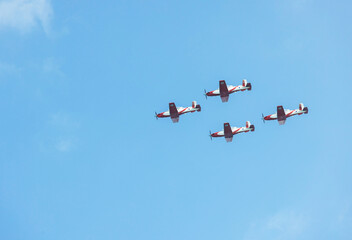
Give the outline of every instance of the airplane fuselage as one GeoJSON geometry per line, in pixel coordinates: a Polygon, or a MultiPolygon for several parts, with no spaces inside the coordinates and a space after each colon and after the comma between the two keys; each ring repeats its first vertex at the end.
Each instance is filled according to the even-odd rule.
{"type": "Polygon", "coordinates": [[[222,101],[223,102],[227,102],[229,98],[229,95],[235,92],[249,90],[251,90],[251,84],[246,82],[246,80],[243,80],[243,84],[241,85],[236,86],[228,85],[226,84],[225,80],[220,80],[219,83],[219,89],[214,90],[206,93],[206,96],[220,96],[222,101]]]}
{"type": "Polygon", "coordinates": [[[297,115],[302,115],[303,113],[307,114],[308,112],[308,108],[306,107],[302,107],[302,109],[298,109],[292,110],[288,109],[284,109],[283,106],[277,106],[277,112],[275,113],[264,117],[264,120],[278,120],[279,124],[281,125],[285,124],[285,122],[288,117],[291,117],[297,115]]]}

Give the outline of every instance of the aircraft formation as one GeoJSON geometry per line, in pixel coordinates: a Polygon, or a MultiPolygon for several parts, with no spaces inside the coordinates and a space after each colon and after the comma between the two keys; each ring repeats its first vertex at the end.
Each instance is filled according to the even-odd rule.
{"type": "MultiPolygon", "coordinates": [[[[228,102],[230,94],[241,91],[251,91],[252,87],[251,83],[248,83],[246,79],[242,79],[242,85],[234,86],[226,84],[225,80],[220,80],[218,89],[208,92],[204,89],[204,94],[206,98],[216,96],[220,96],[222,102],[228,102]]],[[[173,123],[179,122],[179,116],[188,113],[201,112],[201,107],[196,101],[192,101],[192,106],[188,107],[176,107],[174,102],[169,103],[169,110],[164,112],[158,113],[155,112],[156,119],[161,118],[165,118],[170,117],[173,123]]],[[[297,115],[308,114],[308,108],[304,106],[301,102],[298,109],[292,110],[288,109],[284,109],[283,106],[277,106],[277,111],[273,114],[265,116],[262,113],[262,118],[263,122],[271,120],[277,120],[280,126],[281,125],[285,124],[287,118],[297,115]]],[[[209,133],[210,138],[225,137],[226,142],[232,142],[234,135],[244,132],[252,132],[255,130],[255,126],[251,125],[249,121],[246,121],[246,125],[243,127],[231,127],[229,123],[224,123],[223,130],[217,132],[211,133],[211,130],[209,133]]]]}

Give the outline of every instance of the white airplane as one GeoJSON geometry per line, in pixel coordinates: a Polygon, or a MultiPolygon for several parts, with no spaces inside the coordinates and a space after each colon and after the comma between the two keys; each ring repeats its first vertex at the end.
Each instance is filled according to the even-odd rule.
{"type": "Polygon", "coordinates": [[[229,123],[224,123],[224,130],[222,131],[217,132],[213,133],[210,132],[210,136],[211,140],[213,137],[225,137],[226,141],[228,142],[232,142],[233,136],[234,135],[244,132],[254,131],[255,129],[254,125],[251,125],[249,121],[247,121],[245,127],[241,127],[239,128],[235,127],[231,127],[229,123]]]}
{"type": "Polygon", "coordinates": [[[262,116],[263,123],[266,120],[278,120],[280,126],[281,125],[285,124],[287,118],[295,115],[308,114],[308,108],[306,107],[304,107],[303,103],[300,103],[299,105],[299,109],[294,110],[284,109],[283,106],[277,106],[277,113],[272,114],[264,117],[263,113],[262,116]]]}
{"type": "Polygon", "coordinates": [[[186,113],[192,112],[192,113],[196,111],[200,112],[201,110],[201,106],[195,101],[193,101],[191,107],[176,107],[175,103],[171,102],[170,104],[169,102],[169,111],[167,111],[160,113],[159,114],[155,112],[155,116],[158,120],[158,118],[162,118],[171,117],[171,121],[172,119],[173,123],[177,123],[179,120],[179,116],[186,113]]]}
{"type": "Polygon", "coordinates": [[[229,94],[231,94],[235,92],[248,90],[249,92],[252,88],[251,83],[247,83],[247,80],[243,78],[242,85],[235,86],[229,85],[227,87],[225,80],[220,80],[219,83],[219,89],[218,89],[208,92],[205,90],[204,89],[205,95],[206,99],[207,97],[208,96],[220,96],[223,103],[224,102],[228,102],[229,96],[229,94]]]}

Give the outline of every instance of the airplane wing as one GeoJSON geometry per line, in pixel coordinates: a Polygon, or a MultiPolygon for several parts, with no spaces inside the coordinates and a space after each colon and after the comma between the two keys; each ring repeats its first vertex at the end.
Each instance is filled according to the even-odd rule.
{"type": "Polygon", "coordinates": [[[176,118],[180,115],[179,114],[176,107],[174,103],[172,102],[173,103],[169,103],[169,110],[171,118],[176,118]]]}
{"type": "Polygon", "coordinates": [[[286,120],[286,116],[285,112],[283,108],[283,106],[277,106],[277,119],[280,125],[283,125],[284,124],[286,120]]]}
{"type": "Polygon", "coordinates": [[[225,80],[220,80],[219,82],[219,86],[220,94],[222,102],[228,102],[229,96],[228,88],[226,84],[225,80]]]}
{"type": "Polygon", "coordinates": [[[171,118],[172,122],[175,123],[179,122],[179,117],[175,117],[177,118],[171,118]]]}
{"type": "Polygon", "coordinates": [[[220,80],[219,83],[219,87],[221,96],[225,96],[228,95],[228,88],[226,84],[225,80],[220,80]]]}
{"type": "Polygon", "coordinates": [[[229,123],[224,123],[224,132],[225,138],[232,138],[233,134],[232,130],[229,123]]]}

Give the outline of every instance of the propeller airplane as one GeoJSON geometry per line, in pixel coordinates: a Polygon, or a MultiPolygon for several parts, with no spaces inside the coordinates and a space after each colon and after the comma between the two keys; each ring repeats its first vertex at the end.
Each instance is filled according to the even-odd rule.
{"type": "Polygon", "coordinates": [[[300,103],[299,105],[299,109],[291,110],[282,108],[284,107],[282,106],[277,106],[277,113],[272,114],[267,116],[264,116],[262,113],[262,119],[265,124],[265,120],[278,120],[280,126],[281,125],[285,124],[287,118],[295,115],[308,114],[308,108],[306,107],[304,107],[303,103],[300,103]]]}
{"type": "Polygon", "coordinates": [[[155,112],[155,115],[156,119],[161,118],[171,117],[171,119],[173,123],[177,123],[179,120],[179,116],[186,113],[192,112],[192,113],[196,111],[199,112],[201,111],[201,106],[195,101],[193,101],[191,107],[176,107],[175,103],[171,102],[170,104],[169,102],[169,111],[167,111],[160,113],[159,114],[155,112]]]}
{"type": "Polygon", "coordinates": [[[242,85],[235,86],[229,85],[226,84],[225,80],[220,80],[219,83],[219,89],[218,89],[208,92],[205,89],[204,91],[205,93],[204,94],[206,98],[209,96],[220,96],[223,103],[224,102],[228,102],[229,96],[231,94],[239,91],[243,91],[248,90],[249,92],[252,88],[251,83],[248,83],[246,79],[243,79],[242,84],[242,85]]]}
{"type": "Polygon", "coordinates": [[[214,137],[225,137],[225,140],[228,142],[232,142],[233,138],[233,135],[239,134],[239,133],[252,131],[252,133],[255,129],[254,125],[251,125],[249,121],[247,121],[245,127],[241,127],[239,128],[235,127],[231,127],[229,123],[224,123],[224,130],[217,132],[213,133],[209,132],[211,134],[209,135],[211,139],[214,137]]]}

